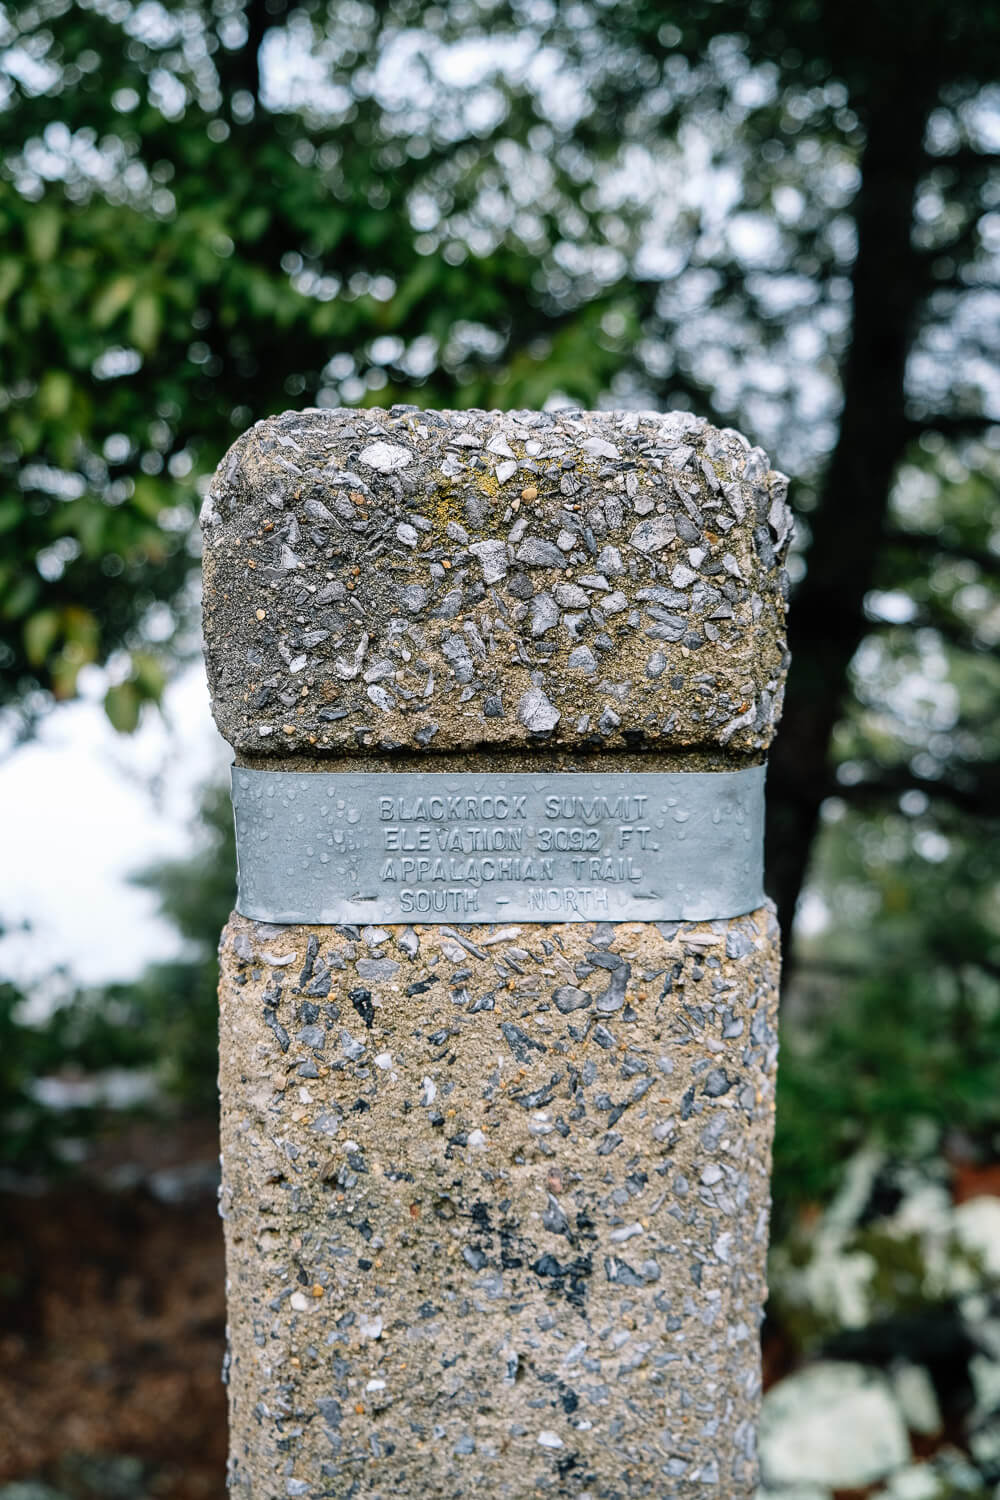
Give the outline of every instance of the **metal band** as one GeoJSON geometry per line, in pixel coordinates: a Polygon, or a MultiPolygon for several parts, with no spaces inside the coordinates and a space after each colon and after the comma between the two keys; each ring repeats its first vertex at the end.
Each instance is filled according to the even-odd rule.
{"type": "Polygon", "coordinates": [[[764,766],[729,772],[545,774],[274,772],[233,767],[232,787],[237,837],[239,913],[272,923],[537,922],[709,919],[734,917],[755,909],[763,900],[764,766]]]}

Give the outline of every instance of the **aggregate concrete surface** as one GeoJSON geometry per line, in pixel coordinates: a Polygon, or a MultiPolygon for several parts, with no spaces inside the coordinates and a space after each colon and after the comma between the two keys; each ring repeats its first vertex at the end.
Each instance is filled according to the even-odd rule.
{"type": "Polygon", "coordinates": [[[206,658],[219,730],[242,757],[322,756],[378,749],[439,751],[545,742],[571,745],[700,747],[761,756],[781,708],[786,578],[781,562],[792,531],[785,477],[771,470],[764,452],[687,414],[424,412],[394,407],[393,412],[327,411],[292,413],[257,424],[224,459],[203,506],[206,658]]]}
{"type": "Polygon", "coordinates": [[[224,1195],[229,1261],[234,1489],[247,1495],[584,1497],[753,1493],[760,1372],[758,1329],[763,1292],[776,1047],[777,939],[770,910],[715,924],[560,924],[499,928],[265,928],[234,915],[224,937],[221,993],[224,1195]]]}
{"type": "MultiPolygon", "coordinates": [[[[726,922],[270,928],[235,915],[223,935],[221,997],[224,1187],[230,1302],[231,1486],[245,1497],[514,1497],[749,1496],[754,1492],[776,1035],[778,929],[769,907],[726,922]]],[[[206,655],[216,720],[242,765],[305,770],[724,770],[761,761],[779,716],[785,666],[787,483],[745,439],[682,413],[438,413],[399,409],[290,413],[257,425],[224,459],[204,505],[206,655]]]]}

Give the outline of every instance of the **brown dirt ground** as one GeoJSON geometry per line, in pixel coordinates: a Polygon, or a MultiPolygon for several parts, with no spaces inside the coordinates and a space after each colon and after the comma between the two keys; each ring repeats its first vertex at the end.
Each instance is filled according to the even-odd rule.
{"type": "Polygon", "coordinates": [[[134,1131],[101,1150],[80,1179],[37,1195],[4,1194],[0,1203],[0,1482],[38,1476],[59,1483],[70,1455],[130,1455],[148,1465],[143,1489],[151,1500],[220,1500],[225,1495],[226,1403],[220,1378],[225,1323],[223,1246],[214,1193],[204,1190],[180,1205],[162,1203],[144,1186],[115,1191],[100,1185],[116,1167],[136,1165],[145,1170],[218,1158],[214,1122],[134,1131]]]}

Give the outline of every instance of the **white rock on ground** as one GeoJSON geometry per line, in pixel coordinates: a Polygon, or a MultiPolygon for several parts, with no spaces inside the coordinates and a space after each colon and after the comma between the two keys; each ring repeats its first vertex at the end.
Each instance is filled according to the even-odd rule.
{"type": "Polygon", "coordinates": [[[908,1467],[893,1475],[884,1490],[879,1492],[878,1500],[937,1500],[945,1493],[943,1479],[930,1464],[921,1464],[908,1467]]]}
{"type": "Polygon", "coordinates": [[[973,1420],[982,1420],[1000,1409],[1000,1364],[982,1354],[974,1354],[970,1360],[969,1371],[972,1382],[975,1399],[973,1414],[973,1420]]]}
{"type": "Polygon", "coordinates": [[[932,1462],[932,1469],[939,1476],[945,1495],[950,1498],[966,1491],[978,1496],[983,1492],[983,1477],[960,1451],[947,1445],[936,1453],[932,1462]]]}
{"type": "Polygon", "coordinates": [[[847,1490],[871,1484],[905,1465],[912,1456],[903,1417],[884,1376],[859,1364],[820,1362],[783,1380],[764,1397],[760,1434],[760,1456],[763,1481],[769,1488],[813,1483],[847,1490]]]}
{"type": "Polygon", "coordinates": [[[967,1200],[954,1209],[952,1218],[955,1232],[963,1248],[982,1257],[984,1269],[990,1277],[1000,1276],[1000,1198],[981,1196],[967,1200]]]}
{"type": "Polygon", "coordinates": [[[906,1426],[910,1431],[926,1435],[933,1435],[941,1431],[943,1423],[940,1408],[932,1381],[926,1369],[921,1366],[906,1362],[900,1362],[890,1372],[892,1391],[902,1413],[906,1426]]]}
{"type": "Polygon", "coordinates": [[[1000,1419],[994,1419],[972,1432],[969,1438],[969,1444],[972,1456],[979,1467],[985,1471],[995,1472],[1000,1461],[1000,1419]]]}

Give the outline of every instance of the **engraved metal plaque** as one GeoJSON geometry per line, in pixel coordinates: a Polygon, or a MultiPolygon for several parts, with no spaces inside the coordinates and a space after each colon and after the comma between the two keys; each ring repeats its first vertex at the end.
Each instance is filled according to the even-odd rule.
{"type": "Polygon", "coordinates": [[[274,772],[233,767],[232,786],[237,836],[239,913],[272,923],[539,922],[706,919],[733,917],[751,911],[763,902],[764,766],[729,772],[545,774],[274,772]]]}

